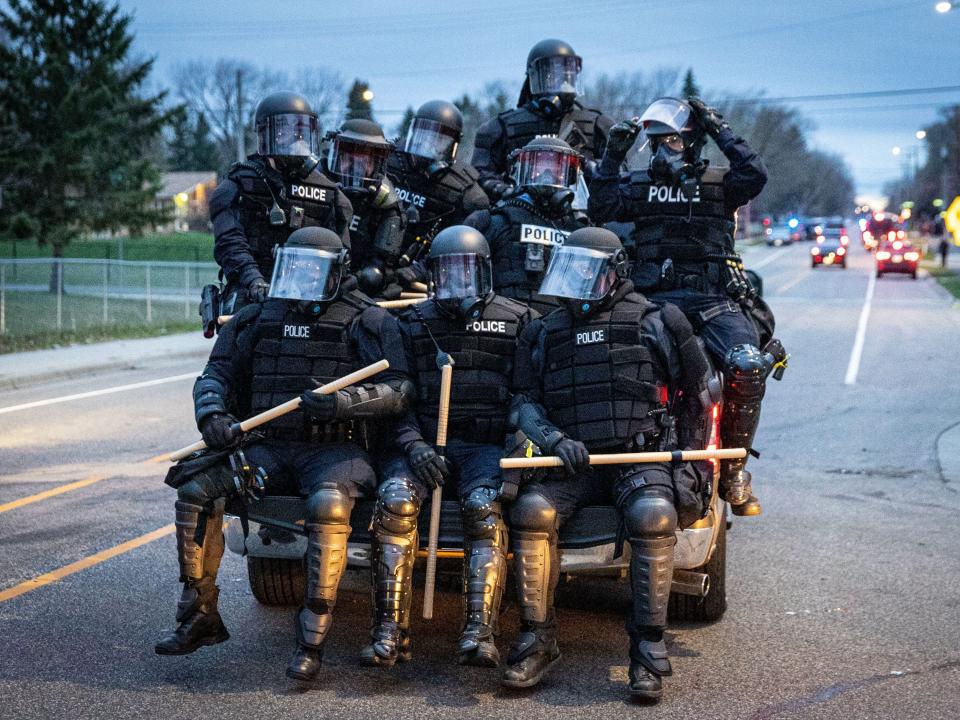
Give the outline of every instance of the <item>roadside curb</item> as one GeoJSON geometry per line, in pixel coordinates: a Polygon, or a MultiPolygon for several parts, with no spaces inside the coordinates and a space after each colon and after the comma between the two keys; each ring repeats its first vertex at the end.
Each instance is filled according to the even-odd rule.
{"type": "Polygon", "coordinates": [[[935,444],[935,451],[939,467],[941,478],[945,483],[960,485],[960,421],[956,421],[953,425],[947,427],[937,438],[935,444]]]}
{"type": "Polygon", "coordinates": [[[10,354],[0,356],[0,391],[21,389],[46,382],[82,378],[105,372],[142,367],[145,361],[163,360],[206,359],[214,343],[206,339],[198,332],[131,340],[124,340],[10,354]]]}

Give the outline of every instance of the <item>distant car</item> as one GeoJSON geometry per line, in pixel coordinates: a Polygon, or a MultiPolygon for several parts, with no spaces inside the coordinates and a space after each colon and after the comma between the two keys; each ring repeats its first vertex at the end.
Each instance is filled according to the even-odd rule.
{"type": "Polygon", "coordinates": [[[862,239],[865,249],[872,252],[877,249],[882,242],[905,238],[905,234],[895,216],[878,213],[867,221],[866,225],[862,232],[862,239]]]}
{"type": "Polygon", "coordinates": [[[791,244],[800,240],[802,236],[802,232],[797,225],[792,226],[786,223],[769,226],[765,231],[765,240],[767,245],[773,247],[777,247],[791,244]]]}
{"type": "Polygon", "coordinates": [[[805,221],[804,224],[805,239],[809,241],[815,241],[818,235],[822,233],[823,228],[826,223],[826,219],[822,217],[812,217],[805,221]]]}
{"type": "Polygon", "coordinates": [[[919,251],[913,247],[909,241],[904,239],[889,239],[880,243],[875,255],[877,278],[886,273],[909,273],[914,280],[917,276],[917,268],[920,257],[919,251]]]}
{"type": "Polygon", "coordinates": [[[810,249],[811,259],[811,267],[815,268],[821,265],[836,265],[842,268],[846,269],[847,244],[841,241],[846,239],[846,235],[830,237],[825,234],[822,234],[817,237],[816,244],[810,249]]]}

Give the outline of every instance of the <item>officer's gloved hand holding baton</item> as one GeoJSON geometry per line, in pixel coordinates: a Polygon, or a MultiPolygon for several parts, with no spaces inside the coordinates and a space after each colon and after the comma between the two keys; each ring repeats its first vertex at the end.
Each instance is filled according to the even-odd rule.
{"type": "Polygon", "coordinates": [[[581,442],[568,437],[564,437],[553,446],[552,453],[561,459],[565,474],[571,476],[589,467],[590,461],[590,455],[585,445],[581,442]]]}
{"type": "Polygon", "coordinates": [[[247,293],[249,298],[252,302],[261,303],[267,299],[269,292],[270,286],[268,282],[262,278],[260,278],[251,282],[247,287],[247,293]]]}
{"type": "Polygon", "coordinates": [[[239,435],[236,425],[237,420],[228,414],[216,413],[204,419],[201,429],[201,433],[206,446],[214,450],[224,449],[232,445],[239,435]]]}
{"type": "MultiPolygon", "coordinates": [[[[389,368],[389,361],[383,359],[315,389],[312,393],[325,395],[334,393],[349,386],[360,382],[389,368]]],[[[282,404],[258,414],[241,422],[231,425],[231,431],[238,435],[253,429],[269,421],[286,414],[300,407],[302,401],[300,397],[296,397],[282,404]]],[[[204,439],[171,453],[169,458],[172,463],[183,459],[196,452],[208,447],[206,440],[204,439]]],[[[204,431],[207,431],[205,422],[204,431]]]]}
{"type": "Polygon", "coordinates": [[[434,488],[442,486],[451,473],[445,458],[437,453],[433,447],[422,441],[417,441],[411,445],[408,454],[410,464],[418,480],[430,488],[434,488]]]}
{"type": "MultiPolygon", "coordinates": [[[[693,462],[709,460],[743,459],[747,454],[746,448],[725,448],[721,449],[685,450],[600,454],[589,454],[588,465],[636,464],[647,463],[693,462]]],[[[559,456],[523,457],[509,457],[500,460],[500,468],[505,469],[548,468],[567,468],[564,459],[559,456]]]]}

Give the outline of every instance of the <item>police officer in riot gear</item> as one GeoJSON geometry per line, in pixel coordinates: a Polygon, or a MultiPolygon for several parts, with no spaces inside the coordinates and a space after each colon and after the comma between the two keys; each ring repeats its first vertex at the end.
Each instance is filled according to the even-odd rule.
{"type": "MultiPolygon", "coordinates": [[[[612,129],[604,158],[590,186],[589,214],[596,222],[623,221],[634,223],[631,235],[634,285],[652,299],[674,303],[690,318],[724,376],[725,388],[721,435],[724,446],[750,448],[755,437],[768,368],[767,357],[760,349],[773,338],[773,314],[751,287],[733,243],[737,209],[759,194],[768,178],[762,161],[741,137],[734,134],[718,111],[695,99],[663,98],[654,102],[639,119],[620,123],[612,129]],[[642,130],[650,143],[650,168],[621,176],[619,164],[642,130]],[[708,135],[714,140],[731,165],[728,170],[711,167],[699,155],[708,135]]],[[[743,460],[722,460],[721,494],[731,505],[735,515],[759,514],[760,504],[752,494],[751,478],[743,460]]]]}
{"type": "Polygon", "coordinates": [[[406,216],[404,265],[399,272],[411,281],[426,280],[419,258],[425,258],[432,238],[444,228],[462,223],[469,214],[489,207],[489,200],[479,185],[477,172],[470,166],[459,161],[457,156],[463,128],[463,116],[454,104],[443,100],[432,100],[420,106],[412,119],[402,150],[395,151],[387,160],[386,172],[395,189],[406,216]]]}
{"type": "Polygon", "coordinates": [[[283,244],[296,228],[316,226],[328,228],[340,234],[349,249],[348,227],[353,216],[349,200],[318,168],[319,132],[316,115],[302,96],[287,91],[266,96],[257,107],[255,119],[259,149],[245,161],[233,165],[228,174],[211,195],[209,207],[215,238],[214,255],[227,281],[220,312],[232,314],[249,302],[262,302],[268,295],[275,246],[283,244]]]}
{"type": "Polygon", "coordinates": [[[346,120],[337,132],[330,134],[326,167],[329,176],[336,181],[349,198],[353,206],[354,214],[350,228],[351,246],[351,270],[358,280],[360,290],[372,297],[397,298],[402,289],[396,276],[396,270],[404,250],[404,216],[396,194],[385,175],[386,162],[393,149],[393,144],[385,137],[382,127],[370,119],[346,120]]]}
{"type": "Polygon", "coordinates": [[[305,528],[307,539],[305,601],[296,618],[297,649],[286,670],[291,678],[306,680],[317,675],[345,561],[350,517],[355,498],[376,488],[375,474],[362,443],[373,432],[375,420],[404,413],[412,394],[396,320],[355,289],[347,273],[348,254],[336,232],[313,227],[296,230],[279,249],[267,301],[244,307],[224,326],[203,372],[194,385],[195,419],[209,450],[176,466],[166,481],[177,488],[176,535],[183,591],[177,610],[177,627],[163,635],[155,647],[157,654],[180,655],[229,638],[217,609],[216,575],[223,549],[220,516],[215,515],[215,501],[224,498],[232,505],[265,492],[302,495],[306,500],[305,528]],[[323,397],[308,391],[386,357],[391,368],[369,381],[323,397]],[[256,433],[241,438],[236,420],[271,408],[302,394],[301,407],[262,426],[256,433]]]}
{"type": "Polygon", "coordinates": [[[430,300],[405,310],[399,320],[408,361],[417,389],[417,405],[396,426],[397,455],[385,463],[374,517],[373,570],[374,615],[370,643],[361,656],[366,664],[390,666],[411,656],[408,633],[412,570],[417,544],[417,518],[422,501],[434,486],[454,477],[463,520],[465,549],[463,570],[464,620],[458,644],[459,664],[494,668],[500,661],[494,638],[506,571],[507,532],[498,495],[502,480],[499,465],[504,442],[517,337],[531,320],[532,312],[520,303],[493,294],[490,254],[484,235],[467,226],[452,226],[441,231],[433,241],[427,261],[433,294],[430,300]],[[439,359],[448,352],[454,363],[445,458],[438,455],[432,444],[437,432],[440,379],[439,359]]]}
{"type": "Polygon", "coordinates": [[[555,250],[540,292],[560,297],[563,307],[529,325],[520,338],[515,371],[515,389],[510,420],[546,455],[560,456],[565,467],[523,485],[509,515],[522,629],[510,652],[501,683],[517,689],[536,685],[559,658],[553,602],[559,571],[557,535],[562,524],[582,505],[613,501],[620,515],[632,550],[630,566],[633,607],[627,625],[630,637],[630,693],[655,700],[661,695],[661,677],[671,672],[663,638],[672,576],[674,532],[700,518],[710,491],[708,479],[697,467],[645,464],[590,467],[588,453],[671,450],[684,443],[676,437],[667,400],[678,390],[706,400],[709,396],[709,363],[697,337],[681,312],[670,305],[661,310],[636,292],[627,276],[626,256],[618,237],[606,228],[577,229],[555,250]]]}
{"type": "Polygon", "coordinates": [[[582,60],[568,43],[555,39],[546,39],[537,43],[528,54],[525,80],[516,108],[502,113],[482,125],[476,135],[472,163],[479,173],[481,185],[494,202],[514,190],[508,176],[510,152],[525,146],[531,139],[540,136],[560,137],[584,156],[588,178],[592,170],[593,161],[603,155],[607,132],[613,124],[612,120],[598,110],[584,107],[577,99],[582,60]]]}
{"type": "Polygon", "coordinates": [[[581,155],[559,138],[538,137],[512,153],[512,178],[516,191],[508,198],[500,200],[492,210],[482,210],[470,216],[465,223],[478,229],[488,238],[493,258],[494,288],[499,295],[520,300],[541,314],[549,313],[559,304],[556,298],[539,294],[538,290],[550,259],[551,248],[558,246],[570,232],[590,224],[586,214],[574,209],[574,200],[581,183],[581,155]]]}

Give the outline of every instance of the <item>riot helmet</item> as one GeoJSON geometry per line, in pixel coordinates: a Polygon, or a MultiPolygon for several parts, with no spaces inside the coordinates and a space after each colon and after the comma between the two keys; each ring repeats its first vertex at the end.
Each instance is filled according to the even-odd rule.
{"type": "Polygon", "coordinates": [[[383,180],[386,161],[394,146],[385,136],[382,127],[373,121],[364,119],[346,120],[336,133],[332,134],[328,153],[327,168],[329,172],[342,186],[345,190],[364,190],[375,192],[383,180]]]}
{"type": "Polygon", "coordinates": [[[258,144],[258,154],[272,159],[283,172],[305,167],[308,173],[318,164],[319,132],[317,117],[304,97],[291,92],[280,92],[269,95],[258,104],[255,115],[255,122],[258,144]]]}
{"type": "Polygon", "coordinates": [[[687,198],[693,197],[699,177],[706,166],[699,158],[705,141],[704,132],[689,104],[681,99],[666,97],[654,101],[639,118],[644,133],[650,145],[650,174],[654,180],[672,185],[680,185],[687,198]]]}
{"type": "Polygon", "coordinates": [[[562,245],[554,249],[545,275],[539,289],[541,295],[558,297],[576,317],[585,317],[604,304],[616,289],[627,272],[625,252],[618,236],[608,229],[596,227],[585,227],[574,231],[567,237],[562,245]]]}
{"type": "Polygon", "coordinates": [[[440,308],[449,314],[466,319],[475,319],[479,317],[485,304],[493,296],[492,268],[491,255],[488,243],[483,234],[470,226],[456,225],[443,229],[432,241],[426,263],[430,278],[432,296],[440,308]]]}
{"type": "Polygon", "coordinates": [[[583,156],[562,139],[547,137],[536,137],[510,155],[512,163],[512,178],[519,192],[529,194],[533,199],[549,205],[553,211],[560,213],[568,207],[583,184],[581,171],[583,156]]]}
{"type": "Polygon", "coordinates": [[[448,166],[455,158],[462,135],[463,125],[463,117],[459,109],[452,103],[441,100],[432,100],[421,105],[412,119],[404,144],[404,151],[413,158],[416,163],[437,169],[448,166]]]}
{"type": "Polygon", "coordinates": [[[322,314],[324,303],[334,300],[339,294],[341,282],[349,267],[349,255],[338,235],[330,229],[313,226],[295,230],[282,245],[278,245],[275,250],[275,263],[268,297],[288,300],[295,304],[298,311],[306,315],[316,316],[322,314]]]}
{"type": "Polygon", "coordinates": [[[557,39],[545,39],[533,46],[528,55],[526,69],[526,78],[521,92],[520,105],[531,102],[536,111],[548,117],[561,114],[572,107],[575,97],[581,93],[580,72],[582,68],[582,60],[568,43],[557,39]]]}

